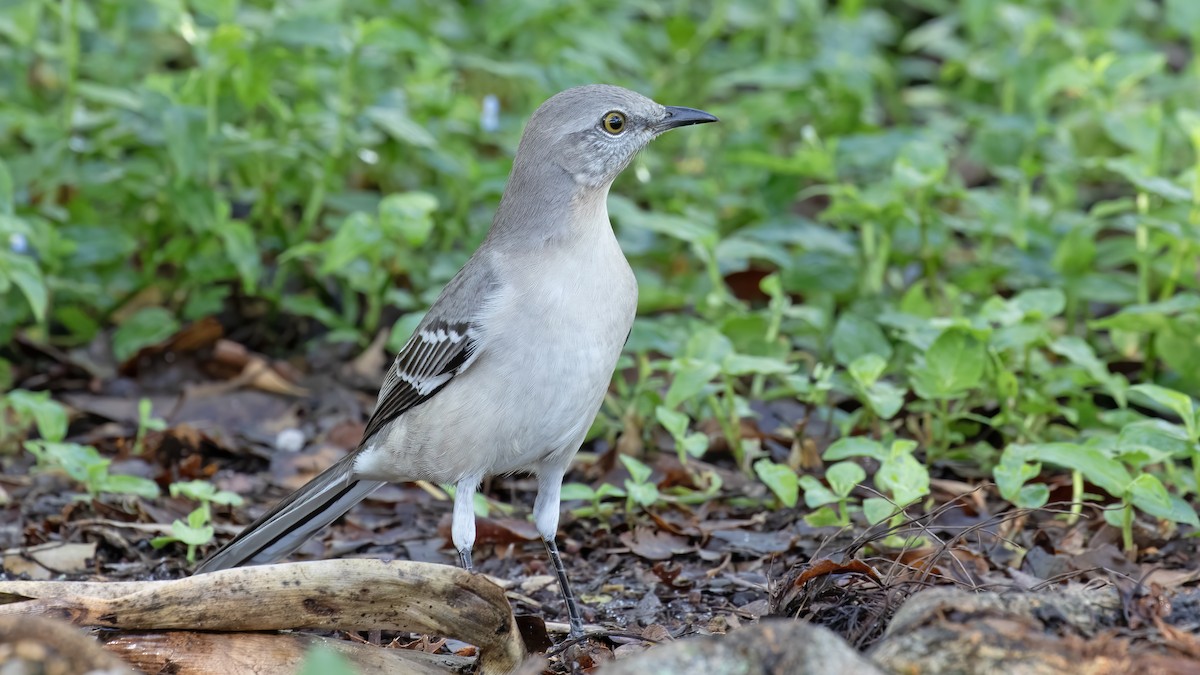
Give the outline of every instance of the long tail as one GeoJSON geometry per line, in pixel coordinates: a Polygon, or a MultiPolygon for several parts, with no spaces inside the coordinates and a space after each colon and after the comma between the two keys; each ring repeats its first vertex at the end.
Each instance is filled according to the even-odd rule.
{"type": "Polygon", "coordinates": [[[248,526],[232,540],[198,566],[195,573],[203,573],[247,565],[262,564],[272,562],[293,552],[318,531],[342,515],[373,491],[386,483],[379,481],[352,479],[353,462],[357,453],[352,453],[288,496],[267,513],[248,526]]]}

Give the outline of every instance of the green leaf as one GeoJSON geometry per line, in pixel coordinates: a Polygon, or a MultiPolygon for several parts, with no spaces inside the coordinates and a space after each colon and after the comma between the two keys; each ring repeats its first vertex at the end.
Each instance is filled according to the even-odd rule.
{"type": "Polygon", "coordinates": [[[1187,394],[1154,384],[1139,384],[1129,388],[1134,392],[1141,394],[1159,406],[1165,408],[1180,417],[1188,431],[1189,436],[1195,440],[1197,435],[1196,430],[1196,416],[1193,401],[1187,394]]]}
{"type": "MultiPolygon", "coordinates": [[[[1002,497],[1017,506],[1024,508],[1038,508],[1046,502],[1030,503],[1031,499],[1036,500],[1038,496],[1037,492],[1028,490],[1027,482],[1039,475],[1041,468],[1039,463],[1024,462],[1023,452],[1013,450],[1014,446],[1010,446],[1002,453],[1000,461],[993,469],[993,476],[1002,497]]],[[[1048,500],[1048,487],[1038,483],[1048,500]]]]}
{"type": "Polygon", "coordinates": [[[1019,292],[1010,302],[1024,317],[1036,320],[1047,319],[1060,315],[1064,310],[1066,301],[1064,293],[1058,289],[1033,289],[1019,292]]]}
{"type": "Polygon", "coordinates": [[[243,221],[227,220],[219,225],[217,232],[227,257],[237,270],[244,292],[255,295],[262,269],[259,251],[252,229],[243,221]]]}
{"type": "Polygon", "coordinates": [[[686,414],[661,405],[656,407],[656,418],[661,425],[677,440],[686,434],[690,419],[686,414]]]}
{"type": "Polygon", "coordinates": [[[835,357],[839,364],[848,365],[864,355],[873,354],[882,357],[885,362],[891,358],[892,346],[876,322],[853,313],[847,313],[839,317],[832,334],[831,341],[835,357]]]}
{"type": "Polygon", "coordinates": [[[903,190],[919,190],[939,184],[945,180],[948,170],[948,159],[944,150],[940,145],[924,141],[915,141],[904,146],[893,164],[892,177],[896,185],[903,190]]]}
{"type": "Polygon", "coordinates": [[[725,357],[721,364],[721,368],[724,373],[733,376],[760,374],[766,375],[775,374],[788,374],[796,371],[796,366],[779,359],[760,356],[753,356],[734,353],[725,357]]]}
{"type": "Polygon", "coordinates": [[[904,507],[929,493],[929,471],[910,453],[901,453],[883,462],[874,477],[875,486],[890,496],[899,506],[904,507]]]}
{"type": "Polygon", "coordinates": [[[838,502],[839,498],[833,491],[820,482],[817,478],[806,474],[798,477],[798,486],[802,488],[806,505],[811,508],[816,508],[824,505],[838,502]]]}
{"type": "MultiPolygon", "coordinates": [[[[19,389],[11,391],[1,400],[14,410],[20,418],[34,420],[41,438],[47,441],[55,442],[60,441],[66,436],[68,421],[66,408],[51,399],[49,392],[33,392],[19,389]]],[[[1,407],[0,414],[4,414],[1,407]]]]}
{"type": "Polygon", "coordinates": [[[402,110],[391,107],[376,106],[366,109],[365,117],[396,141],[423,148],[431,148],[436,147],[437,141],[432,134],[407,116],[402,110]]]}
{"type": "MultiPolygon", "coordinates": [[[[811,513],[804,516],[804,521],[812,527],[822,527],[839,526],[843,524],[843,520],[834,508],[827,506],[822,506],[811,513]]],[[[807,493],[806,495],[806,504],[807,502],[807,493]]]]}
{"type": "Polygon", "coordinates": [[[761,459],[754,463],[754,469],[760,480],[767,485],[784,506],[790,508],[796,505],[799,494],[799,485],[796,473],[788,466],[774,463],[767,459],[761,459]]]}
{"type": "Polygon", "coordinates": [[[160,492],[156,483],[148,479],[136,476],[120,474],[101,476],[92,487],[95,491],[100,492],[138,496],[144,498],[151,499],[159,496],[160,492]]]}
{"type": "Polygon", "coordinates": [[[648,507],[653,505],[658,501],[660,496],[656,486],[652,483],[636,483],[626,479],[625,486],[629,498],[635,503],[643,507],[648,507]]]}
{"type": "Polygon", "coordinates": [[[1144,473],[1135,478],[1129,487],[1129,496],[1134,505],[1139,509],[1153,516],[1175,522],[1188,524],[1194,527],[1200,527],[1200,521],[1195,510],[1180,500],[1174,500],[1159,479],[1153,475],[1144,473]]]}
{"type": "Polygon", "coordinates": [[[13,215],[15,208],[14,188],[11,174],[5,162],[0,158],[0,215],[5,215],[9,216],[13,215]]]}
{"type": "MultiPolygon", "coordinates": [[[[1043,443],[1026,445],[1022,448],[1030,458],[1081,472],[1085,478],[1115,497],[1123,497],[1131,481],[1131,477],[1123,465],[1097,448],[1071,443],[1043,443]]],[[[1014,443],[1010,448],[1017,447],[1014,443]]]]}
{"type": "Polygon", "coordinates": [[[869,457],[881,462],[888,458],[889,454],[878,441],[862,436],[854,436],[850,437],[843,437],[829,446],[822,455],[825,460],[830,461],[846,459],[852,457],[869,457]]]}
{"type": "Polygon", "coordinates": [[[1169,458],[1185,459],[1190,457],[1195,445],[1189,438],[1185,429],[1175,424],[1156,419],[1133,422],[1122,427],[1117,440],[1117,447],[1120,457],[1125,461],[1140,467],[1148,464],[1161,462],[1169,458]],[[1132,460],[1131,455],[1137,455],[1137,461],[1132,460]]]}
{"type": "Polygon", "coordinates": [[[378,219],[382,229],[390,237],[398,237],[409,246],[414,248],[422,246],[427,242],[434,227],[433,212],[438,208],[438,201],[433,195],[423,192],[407,192],[385,196],[380,202],[378,219]]]}
{"type": "Polygon", "coordinates": [[[877,353],[867,353],[856,358],[848,365],[848,371],[856,383],[863,388],[868,388],[875,384],[886,368],[888,361],[877,353]]]}
{"type": "Polygon", "coordinates": [[[720,366],[716,363],[689,358],[681,358],[672,360],[673,377],[667,391],[664,402],[667,407],[674,408],[700,394],[703,390],[720,372],[720,366]]]}
{"type": "Polygon", "coordinates": [[[853,461],[842,461],[827,467],[825,478],[829,482],[831,490],[841,498],[847,497],[855,487],[862,483],[866,478],[866,474],[863,468],[853,461]]]}
{"type": "Polygon", "coordinates": [[[576,482],[563,483],[560,493],[560,499],[563,501],[592,501],[596,496],[595,490],[588,485],[576,482]]]}
{"type": "Polygon", "coordinates": [[[862,506],[864,515],[870,524],[874,525],[890,518],[897,510],[895,506],[886,499],[878,497],[870,497],[863,500],[862,506]]]}
{"type": "MultiPolygon", "coordinates": [[[[44,277],[33,259],[24,255],[12,254],[0,248],[0,254],[4,254],[4,260],[0,260],[7,269],[3,271],[7,274],[8,280],[18,287],[29,305],[34,315],[35,319],[39,324],[45,321],[49,299],[44,277]]],[[[7,247],[8,242],[0,239],[0,246],[7,247]]]]}
{"type": "Polygon", "coordinates": [[[957,397],[980,384],[985,368],[986,356],[984,344],[965,330],[952,328],[943,332],[933,343],[924,356],[923,362],[910,368],[913,388],[920,397],[929,400],[939,400],[957,397]]]}
{"type": "Polygon", "coordinates": [[[652,473],[652,469],[642,462],[628,455],[623,454],[619,456],[621,461],[629,473],[634,483],[641,484],[646,482],[650,477],[652,473]]]}
{"type": "Polygon", "coordinates": [[[147,307],[139,310],[127,319],[118,327],[113,336],[113,351],[118,361],[125,361],[143,348],[163,341],[175,334],[179,330],[180,324],[173,314],[161,307],[147,307]]]}

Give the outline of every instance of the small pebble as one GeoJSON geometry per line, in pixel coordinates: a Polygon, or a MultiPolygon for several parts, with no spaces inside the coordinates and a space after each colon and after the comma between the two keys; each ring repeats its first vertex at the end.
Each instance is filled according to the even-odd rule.
{"type": "Polygon", "coordinates": [[[298,452],[305,446],[306,440],[304,433],[298,429],[294,428],[289,428],[279,432],[275,441],[275,446],[278,451],[282,452],[293,453],[298,452]]]}

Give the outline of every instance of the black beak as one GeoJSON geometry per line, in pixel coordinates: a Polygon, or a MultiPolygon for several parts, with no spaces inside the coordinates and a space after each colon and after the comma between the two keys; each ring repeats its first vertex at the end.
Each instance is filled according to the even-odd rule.
{"type": "Polygon", "coordinates": [[[690,125],[710,123],[719,121],[717,117],[703,111],[691,108],[674,106],[666,106],[667,117],[659,123],[659,130],[664,131],[690,125]]]}

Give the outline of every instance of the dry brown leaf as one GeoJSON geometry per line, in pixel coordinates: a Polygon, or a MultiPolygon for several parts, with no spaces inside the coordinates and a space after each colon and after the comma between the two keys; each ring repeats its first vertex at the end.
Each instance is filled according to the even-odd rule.
{"type": "Polygon", "coordinates": [[[666,560],[677,554],[689,552],[694,549],[688,538],[638,525],[632,532],[625,532],[620,535],[620,540],[636,554],[650,560],[666,560]]]}
{"type": "Polygon", "coordinates": [[[96,543],[49,543],[38,546],[4,551],[2,565],[4,570],[14,575],[27,574],[34,580],[45,580],[59,574],[80,574],[90,570],[87,561],[95,556],[96,543]]]}

